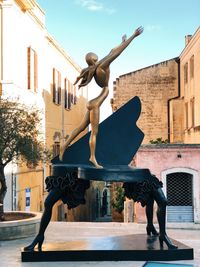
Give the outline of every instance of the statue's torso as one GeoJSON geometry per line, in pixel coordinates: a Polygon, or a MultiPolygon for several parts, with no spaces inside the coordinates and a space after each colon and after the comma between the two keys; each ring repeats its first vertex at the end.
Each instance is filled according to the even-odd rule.
{"type": "Polygon", "coordinates": [[[101,65],[97,67],[95,71],[94,77],[96,82],[101,88],[109,86],[108,85],[110,73],[110,71],[109,67],[105,68],[102,68],[101,65]]]}

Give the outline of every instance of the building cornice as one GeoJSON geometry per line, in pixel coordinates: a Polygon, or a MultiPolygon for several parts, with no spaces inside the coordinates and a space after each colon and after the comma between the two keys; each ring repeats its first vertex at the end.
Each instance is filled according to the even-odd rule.
{"type": "Polygon", "coordinates": [[[0,0],[0,6],[1,10],[3,8],[9,7],[9,8],[13,6],[11,5],[13,5],[11,1],[5,1],[1,0],[3,1],[0,0]]]}
{"type": "Polygon", "coordinates": [[[162,150],[173,150],[182,149],[182,150],[186,149],[195,150],[195,149],[200,150],[200,144],[193,144],[177,143],[170,143],[166,144],[145,144],[140,146],[139,151],[144,151],[149,150],[153,151],[162,150]]]}
{"type": "Polygon", "coordinates": [[[38,23],[40,27],[41,26],[44,30],[45,26],[44,22],[39,19],[38,16],[36,16],[34,12],[32,10],[32,9],[28,11],[30,15],[37,23],[37,25],[38,23]]]}
{"type": "Polygon", "coordinates": [[[57,42],[47,31],[46,38],[50,44],[60,52],[65,58],[66,59],[70,62],[77,71],[80,72],[81,70],[80,66],[73,61],[72,58],[67,55],[65,51],[57,42]]]}
{"type": "Polygon", "coordinates": [[[14,0],[18,6],[22,11],[27,13],[40,27],[45,28],[45,13],[38,4],[35,0],[14,0]]]}
{"type": "Polygon", "coordinates": [[[122,78],[128,76],[129,76],[136,73],[144,70],[150,68],[156,67],[160,65],[162,65],[169,62],[173,61],[177,61],[175,62],[179,63],[179,57],[173,57],[175,58],[168,59],[155,64],[149,65],[145,67],[141,68],[131,72],[120,75],[116,80],[120,78],[122,78]]]}
{"type": "Polygon", "coordinates": [[[22,10],[25,11],[29,10],[35,7],[35,1],[33,0],[15,0],[15,1],[22,10]]]}
{"type": "Polygon", "coordinates": [[[199,39],[200,33],[200,27],[198,27],[198,28],[194,34],[193,35],[191,39],[187,45],[185,47],[181,53],[179,57],[180,57],[181,60],[185,55],[187,53],[191,50],[195,42],[199,39]]]}

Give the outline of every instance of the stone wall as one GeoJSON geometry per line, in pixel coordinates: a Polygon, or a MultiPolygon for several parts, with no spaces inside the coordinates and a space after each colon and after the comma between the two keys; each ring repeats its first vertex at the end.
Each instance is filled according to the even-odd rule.
{"type": "Polygon", "coordinates": [[[145,134],[145,138],[143,143],[148,143],[152,139],[156,139],[162,137],[164,140],[169,138],[169,101],[173,98],[178,97],[179,93],[178,86],[178,57],[170,60],[159,63],[130,73],[123,75],[116,79],[114,83],[113,94],[113,98],[111,102],[113,111],[117,110],[120,107],[133,97],[136,96],[140,97],[142,104],[142,110],[141,115],[138,122],[138,126],[142,129],[145,134]]]}

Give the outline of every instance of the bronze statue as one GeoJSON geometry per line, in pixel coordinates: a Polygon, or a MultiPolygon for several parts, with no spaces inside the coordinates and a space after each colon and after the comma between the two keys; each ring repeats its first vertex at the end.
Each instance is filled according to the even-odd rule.
{"type": "MultiPolygon", "coordinates": [[[[99,109],[108,94],[108,85],[110,72],[109,67],[112,61],[118,57],[126,47],[130,44],[132,40],[143,32],[143,28],[139,27],[129,39],[123,38],[122,43],[111,51],[106,57],[99,61],[97,55],[93,53],[89,53],[85,56],[88,67],[82,70],[81,74],[77,78],[76,83],[81,80],[79,87],[87,86],[94,76],[96,82],[102,89],[100,95],[94,99],[88,102],[86,115],[79,127],[72,131],[66,142],[62,148],[60,155],[61,160],[65,150],[76,137],[91,123],[91,132],[89,144],[90,146],[90,161],[94,164],[96,168],[103,168],[97,162],[95,157],[96,143],[96,137],[98,133],[99,123],[99,109]]],[[[49,192],[44,204],[45,209],[42,217],[38,234],[30,245],[25,247],[23,251],[33,251],[37,244],[40,251],[44,240],[44,233],[50,221],[54,204],[61,199],[63,203],[67,204],[69,209],[74,208],[81,204],[85,203],[84,195],[86,190],[90,187],[90,174],[85,180],[80,174],[78,170],[80,166],[75,162],[73,162],[71,170],[69,166],[60,166],[57,156],[54,162],[54,166],[52,175],[46,178],[47,191],[49,192]],[[74,170],[75,163],[77,169],[74,170]]],[[[126,197],[131,198],[136,202],[140,202],[142,206],[146,206],[147,228],[146,226],[147,235],[159,236],[159,241],[162,249],[164,242],[170,250],[178,247],[172,243],[166,233],[166,210],[167,200],[162,191],[162,183],[155,176],[150,174],[149,169],[147,177],[142,174],[136,181],[133,174],[133,182],[130,181],[130,176],[127,182],[124,182],[124,177],[129,169],[128,165],[122,173],[118,172],[118,178],[123,176],[124,187],[126,197]],[[153,224],[153,208],[154,200],[158,205],[157,216],[159,227],[159,234],[156,230],[153,224]]],[[[142,132],[141,136],[137,135],[137,141],[132,137],[132,133],[137,130],[133,122],[133,128],[128,124],[128,129],[131,136],[125,131],[128,141],[128,145],[142,142],[143,136],[142,132]]],[[[107,175],[105,179],[99,178],[101,171],[92,168],[95,172],[96,180],[109,181],[107,175]]],[[[139,99],[135,103],[137,113],[140,114],[140,106],[136,105],[139,99]]],[[[130,162],[125,157],[125,165],[130,162]]],[[[90,166],[83,168],[86,172],[90,166]]],[[[125,115],[127,115],[127,110],[123,107],[120,109],[126,110],[125,115]]],[[[141,173],[145,172],[146,169],[141,169],[141,173]]],[[[133,150],[130,154],[133,158],[133,150]]],[[[118,162],[115,157],[115,165],[118,162]]],[[[135,168],[130,168],[133,172],[135,168]]],[[[121,162],[122,158],[117,159],[121,162]]],[[[118,139],[121,140],[121,134],[118,139]]],[[[109,171],[104,169],[105,173],[109,171]]],[[[123,154],[121,150],[119,154],[123,154]]],[[[119,126],[121,123],[121,116],[119,126]]],[[[75,159],[77,160],[75,152],[75,159]]],[[[111,127],[115,124],[114,122],[111,127]]]]}
{"type": "Polygon", "coordinates": [[[90,162],[92,162],[96,168],[102,168],[102,166],[98,164],[95,156],[96,144],[96,137],[98,133],[99,120],[100,112],[100,107],[101,105],[108,95],[109,91],[108,86],[110,74],[110,70],[109,66],[123,51],[132,41],[136,37],[140,35],[143,31],[143,27],[140,27],[135,30],[134,34],[129,37],[128,39],[124,38],[121,44],[115,48],[112,49],[108,55],[99,61],[97,55],[93,53],[88,53],[86,56],[86,60],[88,67],[82,70],[81,74],[77,78],[74,84],[77,84],[80,79],[82,79],[79,88],[80,88],[89,84],[93,77],[99,87],[103,88],[99,96],[95,98],[88,102],[87,107],[87,111],[84,118],[79,126],[75,129],[72,132],[66,139],[67,139],[60,152],[60,160],[62,160],[64,152],[73,140],[91,123],[91,134],[89,142],[90,150],[90,162]]]}

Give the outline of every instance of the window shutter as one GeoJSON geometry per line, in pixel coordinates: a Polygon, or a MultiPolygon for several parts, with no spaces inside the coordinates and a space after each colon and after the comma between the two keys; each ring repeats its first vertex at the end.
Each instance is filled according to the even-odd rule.
{"type": "Polygon", "coordinates": [[[38,53],[34,52],[34,91],[37,92],[38,86],[38,59],[37,54],[38,53]]]}
{"type": "Polygon", "coordinates": [[[56,98],[55,100],[56,95],[56,91],[55,93],[56,90],[55,86],[56,88],[55,80],[55,68],[53,68],[53,102],[56,103],[56,98]]]}
{"type": "Polygon", "coordinates": [[[72,91],[74,91],[73,104],[76,104],[77,102],[76,88],[76,87],[77,86],[73,85],[74,90],[72,91]]]}
{"type": "Polygon", "coordinates": [[[61,104],[61,75],[59,71],[58,74],[58,89],[57,87],[58,93],[58,99],[57,104],[61,104]]]}
{"type": "Polygon", "coordinates": [[[28,47],[27,52],[27,85],[28,89],[31,89],[31,47],[28,47]]]}
{"type": "Polygon", "coordinates": [[[71,85],[69,79],[68,82],[68,109],[71,109],[71,85]]]}
{"type": "Polygon", "coordinates": [[[64,105],[65,109],[68,109],[68,97],[67,82],[67,78],[65,78],[64,83],[64,105]]]}

